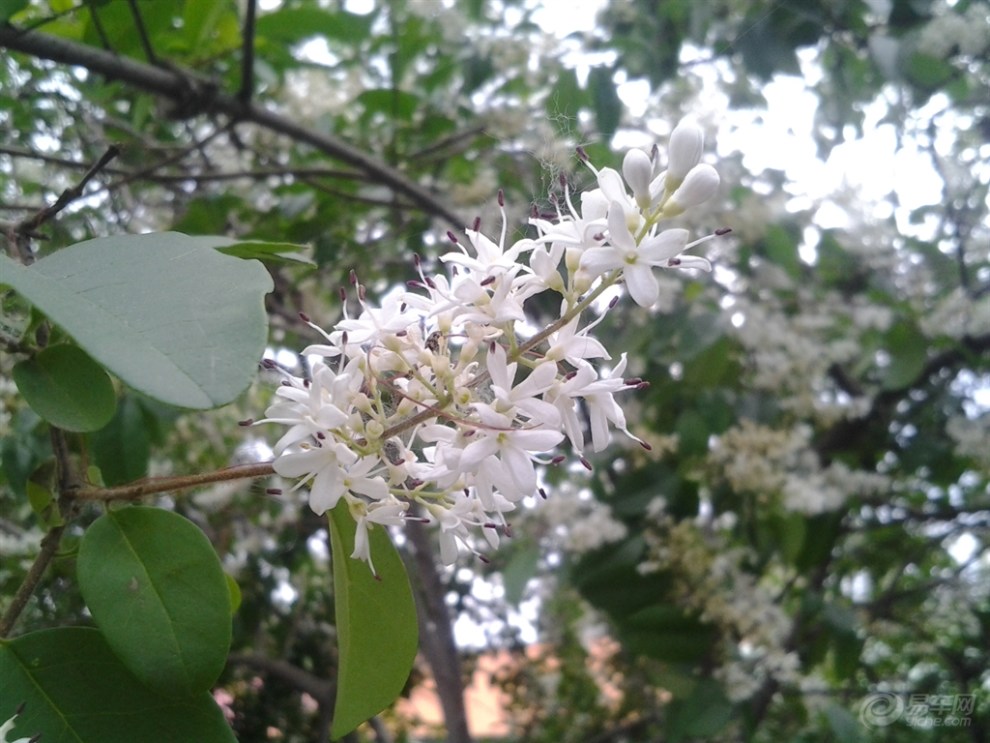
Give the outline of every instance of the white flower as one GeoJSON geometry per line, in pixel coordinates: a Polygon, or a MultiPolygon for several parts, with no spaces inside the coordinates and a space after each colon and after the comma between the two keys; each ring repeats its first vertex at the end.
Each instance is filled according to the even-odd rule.
{"type": "Polygon", "coordinates": [[[324,338],[303,351],[323,358],[311,364],[311,380],[287,375],[262,421],[287,427],[274,448],[273,471],[310,488],[310,508],[321,514],[345,501],[356,526],[353,558],[366,560],[374,572],[369,535],[373,526],[400,525],[414,503],[439,521],[442,558],[452,563],[461,543],[471,549],[478,529],[491,549],[496,547],[513,503],[537,491],[537,465],[566,438],[579,453],[585,445],[581,411],[586,413],[593,449],[604,450],[613,427],[630,435],[614,393],[639,387],[640,380],[625,380],[626,355],[605,375],[592,363],[611,356],[592,332],[605,315],[584,323],[581,315],[613,284],[623,280],[631,298],[640,305],[651,306],[660,294],[653,268],[688,267],[711,269],[706,259],[681,254],[692,246],[684,229],[660,229],[660,222],[712,196],[719,183],[713,168],[699,163],[703,138],[699,127],[684,122],[672,134],[669,171],[658,173],[658,157],[636,149],[626,154],[621,172],[594,169],[599,187],[582,194],[579,213],[565,181],[563,201],[555,199],[556,218],[539,215],[530,220],[538,235],[507,245],[508,228],[501,194],[502,228],[497,242],[481,233],[477,225],[466,231],[470,244],[441,256],[450,274],[428,277],[417,259],[418,280],[409,283],[412,290],[388,295],[379,307],[367,301],[359,285],[360,316],[343,318],[329,332],[311,324],[324,338]],[[548,290],[559,293],[559,314],[535,331],[526,316],[527,299],[548,290]]]}
{"type": "Polygon", "coordinates": [[[638,149],[633,149],[628,151],[623,161],[622,171],[623,177],[631,190],[639,208],[644,210],[649,209],[652,199],[650,186],[653,179],[653,162],[646,153],[638,149]]]}
{"type": "Polygon", "coordinates": [[[347,343],[359,346],[381,342],[384,338],[405,330],[417,322],[418,318],[408,313],[400,297],[391,294],[384,300],[381,308],[364,306],[363,311],[357,319],[345,319],[337,324],[337,330],[347,332],[347,343]]]}
{"type": "Polygon", "coordinates": [[[556,409],[550,404],[536,397],[549,389],[557,377],[556,363],[548,361],[540,364],[519,384],[513,385],[518,363],[508,363],[505,349],[498,344],[488,353],[487,366],[492,382],[492,388],[495,398],[497,411],[514,416],[517,409],[533,420],[539,420],[545,425],[554,426],[558,424],[556,409]]]}
{"type": "Polygon", "coordinates": [[[347,375],[338,375],[324,364],[317,362],[313,367],[313,376],[308,385],[303,379],[292,377],[276,391],[277,397],[283,398],[266,409],[266,418],[258,423],[273,422],[288,425],[289,429],[274,446],[275,453],[280,454],[289,447],[301,441],[308,440],[342,425],[348,420],[348,414],[337,405],[337,401],[346,406],[355,393],[354,378],[347,375]]]}
{"type": "Polygon", "coordinates": [[[581,360],[596,358],[611,358],[603,344],[588,333],[592,326],[587,326],[580,331],[577,330],[579,318],[574,319],[558,331],[552,334],[548,339],[549,348],[544,355],[545,359],[556,361],[566,360],[575,367],[579,365],[581,360]]]}
{"type": "Polygon", "coordinates": [[[610,246],[586,250],[582,257],[582,266],[594,275],[601,275],[610,270],[621,269],[630,295],[640,306],[650,307],[658,298],[658,284],[652,272],[653,267],[667,265],[669,260],[679,255],[686,248],[688,232],[684,229],[674,228],[646,237],[638,244],[629,230],[620,204],[614,202],[608,217],[610,246]]]}
{"type": "Polygon", "coordinates": [[[585,386],[581,393],[587,404],[594,451],[603,451],[610,441],[609,423],[632,439],[641,443],[640,439],[632,435],[627,429],[625,416],[621,408],[614,400],[614,393],[628,389],[629,385],[622,376],[627,364],[627,355],[623,353],[618,364],[607,376],[585,386]]]}
{"type": "Polygon", "coordinates": [[[15,740],[9,741],[7,737],[13,730],[17,718],[21,713],[18,711],[0,726],[0,743],[32,743],[41,736],[27,737],[22,737],[15,740]]]}
{"type": "Polygon", "coordinates": [[[372,560],[368,532],[371,524],[388,525],[400,525],[404,523],[405,517],[409,504],[394,499],[367,504],[363,501],[356,499],[348,502],[349,511],[356,523],[354,549],[350,557],[364,560],[368,563],[372,573],[377,576],[372,560]]]}
{"type": "Polygon", "coordinates": [[[326,440],[315,446],[307,445],[299,450],[282,454],[273,462],[273,468],[278,475],[289,478],[302,478],[295,488],[312,480],[309,502],[314,513],[321,514],[335,507],[339,499],[347,489],[343,482],[346,475],[345,466],[356,461],[358,457],[347,444],[338,441],[326,440]]]}
{"type": "Polygon", "coordinates": [[[700,164],[693,167],[688,173],[680,185],[663,208],[663,213],[668,216],[675,216],[692,207],[700,204],[714,196],[718,189],[720,182],[718,174],[713,167],[707,164],[700,164]]]}
{"type": "Polygon", "coordinates": [[[504,494],[511,499],[518,499],[535,493],[537,485],[532,453],[550,451],[564,438],[561,431],[536,427],[530,428],[513,428],[511,418],[495,411],[483,403],[475,403],[475,408],[481,423],[460,455],[459,464],[463,470],[472,471],[489,455],[496,455],[507,470],[513,491],[504,494]]]}
{"type": "Polygon", "coordinates": [[[704,142],[704,132],[693,120],[685,119],[677,125],[671,134],[668,147],[668,160],[667,181],[676,187],[699,162],[702,154],[704,142]]]}

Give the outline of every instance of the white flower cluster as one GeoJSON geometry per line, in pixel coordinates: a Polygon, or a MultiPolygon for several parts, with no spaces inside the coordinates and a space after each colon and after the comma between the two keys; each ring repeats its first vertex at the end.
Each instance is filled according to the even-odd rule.
{"type": "Polygon", "coordinates": [[[723,682],[730,700],[740,701],[754,694],[768,677],[786,684],[796,683],[800,670],[799,658],[785,647],[794,624],[781,600],[783,586],[801,583],[793,568],[775,563],[766,564],[763,575],[754,575],[750,568],[757,560],[752,548],[732,546],[725,515],[678,521],[666,513],[664,501],[657,499],[648,506],[652,527],[644,533],[649,557],[638,567],[642,574],[666,571],[673,578],[672,597],[681,608],[698,615],[702,621],[717,628],[722,638],[717,650],[722,656],[720,669],[716,675],[723,682]]]}
{"type": "Polygon", "coordinates": [[[478,222],[467,232],[470,250],[450,235],[457,249],[440,257],[451,273],[428,277],[417,262],[419,277],[406,292],[373,306],[352,274],[362,310],[358,317],[346,317],[327,333],[310,323],[327,341],[302,350],[312,361],[307,378],[286,375],[264,420],[289,427],[274,447],[276,473],[309,486],[311,508],[321,514],[344,501],[357,526],[353,556],[371,562],[367,530],[374,525],[399,525],[408,517],[439,522],[442,558],[449,564],[456,559],[459,543],[470,548],[471,529],[479,529],[493,548],[507,527],[504,514],[523,498],[539,492],[535,465],[563,461],[554,451],[566,440],[579,455],[587,446],[582,415],[586,416],[593,451],[605,449],[612,427],[630,435],[615,394],[645,385],[639,378],[624,378],[625,354],[609,370],[592,363],[611,357],[591,332],[602,316],[586,320],[583,315],[607,289],[622,282],[636,303],[649,308],[659,297],[654,268],[682,267],[711,269],[706,259],[682,254],[694,245],[683,228],[660,229],[660,223],[713,196],[720,180],[712,166],[700,163],[704,135],[698,125],[683,121],[671,135],[667,169],[661,170],[657,152],[630,151],[621,171],[593,168],[599,188],[583,193],[579,211],[565,186],[554,216],[535,215],[530,221],[537,235],[507,245],[503,196],[498,195],[504,223],[497,243],[480,232],[478,222]],[[548,290],[561,295],[559,314],[539,332],[526,331],[525,300],[548,290]]]}
{"type": "Polygon", "coordinates": [[[935,15],[921,31],[917,43],[918,51],[940,59],[948,58],[956,53],[969,56],[977,57],[985,53],[990,46],[990,34],[987,30],[990,26],[990,6],[982,1],[969,4],[961,12],[942,3],[937,6],[935,15]]]}
{"type": "Polygon", "coordinates": [[[891,480],[882,474],[849,468],[840,462],[833,462],[824,467],[812,446],[812,430],[804,424],[781,430],[743,420],[740,425],[727,429],[716,441],[708,457],[712,479],[724,481],[737,493],[753,494],[764,505],[777,499],[786,511],[811,515],[837,510],[842,507],[850,497],[889,493],[892,486],[891,480]]]}

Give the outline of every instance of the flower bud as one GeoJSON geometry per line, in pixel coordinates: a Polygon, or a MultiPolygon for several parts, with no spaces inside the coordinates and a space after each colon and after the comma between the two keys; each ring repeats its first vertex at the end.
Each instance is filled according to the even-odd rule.
{"type": "Polygon", "coordinates": [[[678,215],[687,209],[702,203],[712,197],[717,191],[720,181],[717,171],[711,166],[707,164],[699,164],[691,169],[665,206],[663,210],[664,215],[669,217],[678,215]]]}
{"type": "Polygon", "coordinates": [[[690,120],[682,120],[675,128],[670,136],[669,145],[667,179],[670,186],[676,187],[700,161],[704,142],[704,132],[698,124],[690,120]]]}
{"type": "Polygon", "coordinates": [[[650,189],[653,173],[653,164],[648,155],[640,149],[631,149],[625,156],[622,167],[623,178],[632,191],[637,204],[643,209],[648,208],[651,200],[650,189]]]}

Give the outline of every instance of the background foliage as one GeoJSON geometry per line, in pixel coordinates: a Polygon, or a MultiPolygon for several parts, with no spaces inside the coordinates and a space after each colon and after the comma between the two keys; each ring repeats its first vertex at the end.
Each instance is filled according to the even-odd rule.
{"type": "MultiPolygon", "coordinates": [[[[64,360],[34,354],[40,317],[24,302],[43,303],[15,282],[17,245],[29,244],[38,268],[68,259],[81,241],[151,231],[226,236],[207,247],[255,245],[275,282],[266,302],[271,355],[311,342],[300,310],[325,326],[336,319],[350,270],[379,293],[409,278],[414,252],[432,262],[445,230],[460,230],[479,214],[486,231],[495,230],[494,192],[501,187],[521,229],[532,202],[547,209],[562,174],[578,185],[591,181],[572,153],[581,144],[598,165],[619,165],[623,146],[662,140],[684,113],[706,124],[724,186],[720,201],[691,228],[735,230],[706,253],[719,267],[713,275],[664,278],[661,301],[651,313],[628,306],[610,329],[612,352],[630,351],[632,372],[650,381],[628,415],[654,452],[613,447],[590,474],[562,466],[547,473],[548,500],[518,518],[515,540],[482,564],[437,571],[426,532],[412,528],[401,544],[418,598],[424,657],[441,691],[450,740],[466,737],[458,690],[471,661],[451,654],[451,618],[472,618],[493,646],[518,650],[522,638],[503,620],[536,604],[541,654],[500,674],[514,738],[529,740],[985,740],[990,734],[990,597],[988,593],[990,321],[990,69],[990,11],[984,2],[619,1],[604,4],[594,31],[548,36],[556,12],[520,2],[380,2],[365,8],[340,3],[112,0],[79,3],[0,2],[0,216],[9,245],[0,280],[20,291],[3,295],[2,593],[12,597],[52,528],[64,529],[59,550],[14,631],[16,652],[31,653],[28,631],[101,622],[95,605],[84,611],[87,544],[108,517],[90,504],[52,510],[60,491],[50,433],[13,368],[18,361],[56,369],[64,360]],[[763,125],[767,81],[797,75],[817,100],[810,135],[822,161],[877,124],[931,165],[930,203],[905,209],[903,191],[867,198],[869,162],[847,172],[843,190],[817,195],[789,171],[757,168],[746,151],[725,144],[763,125]],[[861,701],[871,693],[977,695],[967,728],[870,727],[859,720],[861,701]],[[73,185],[113,144],[120,152],[60,213],[31,226],[31,218],[73,185]],[[588,638],[616,640],[604,662],[588,638]]],[[[262,481],[217,484],[151,501],[180,513],[205,532],[237,588],[230,655],[215,688],[238,739],[314,740],[329,729],[338,666],[326,526],[294,495],[272,496],[262,481]]],[[[265,408],[275,382],[262,372],[233,403],[207,413],[172,408],[72,332],[72,307],[56,322],[116,377],[117,404],[109,423],[87,410],[63,445],[94,484],[122,485],[146,476],[196,473],[267,458],[263,432],[235,425],[265,408]]],[[[201,290],[148,293],[190,315],[218,319],[201,290]]],[[[409,736],[408,725],[386,712],[375,735],[409,736]]],[[[81,652],[104,653],[94,632],[75,628],[81,652]]],[[[202,668],[194,689],[209,688],[217,672],[202,668]]],[[[251,271],[233,259],[217,271],[251,271]]],[[[141,702],[119,697],[121,716],[141,702]]]]}

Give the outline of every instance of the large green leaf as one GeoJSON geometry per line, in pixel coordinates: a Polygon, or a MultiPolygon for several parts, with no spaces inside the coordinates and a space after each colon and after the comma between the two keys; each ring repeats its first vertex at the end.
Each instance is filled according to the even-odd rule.
{"type": "Polygon", "coordinates": [[[92,357],[131,386],[159,400],[182,407],[209,408],[230,402],[251,382],[266,341],[268,325],[262,298],[272,287],[272,280],[261,264],[222,255],[211,247],[228,243],[228,238],[190,238],[177,232],[103,238],[71,245],[26,268],[0,253],[0,281],[18,291],[77,341],[92,357]]]}
{"type": "Polygon", "coordinates": [[[152,507],[129,507],[107,513],[90,526],[81,543],[77,563],[78,579],[82,593],[93,617],[115,653],[133,674],[149,687],[172,698],[210,689],[225,665],[231,638],[230,594],[220,561],[205,535],[192,522],[175,513],[152,507]]]}
{"type": "Polygon", "coordinates": [[[60,428],[75,432],[95,431],[106,425],[114,415],[116,400],[113,384],[107,373],[78,347],[68,344],[59,344],[44,349],[36,355],[15,365],[12,374],[19,391],[30,407],[47,421],[60,428]]]}
{"type": "Polygon", "coordinates": [[[139,740],[159,743],[236,743],[222,712],[207,691],[183,698],[168,699],[140,684],[114,655],[99,632],[95,629],[76,627],[42,630],[0,643],[0,719],[7,720],[22,703],[24,708],[13,730],[14,738],[40,736],[41,741],[81,743],[134,743],[139,740]]]}
{"type": "Polygon", "coordinates": [[[418,646],[418,629],[414,601],[404,565],[383,526],[374,527],[369,533],[371,555],[378,575],[373,575],[366,562],[349,557],[354,547],[356,526],[345,503],[341,503],[329,513],[332,549],[336,620],[339,646],[338,682],[331,738],[338,739],[392,703],[399,695],[408,678],[418,646]]]}

